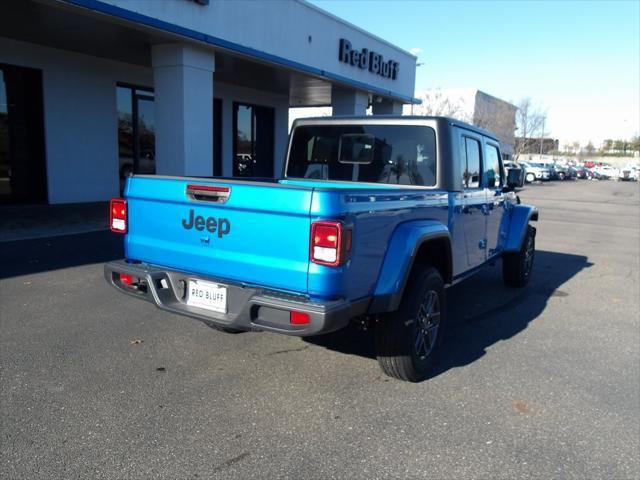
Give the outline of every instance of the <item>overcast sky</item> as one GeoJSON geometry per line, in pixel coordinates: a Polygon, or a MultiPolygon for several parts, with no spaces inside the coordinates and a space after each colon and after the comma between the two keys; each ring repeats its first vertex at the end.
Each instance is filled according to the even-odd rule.
{"type": "Polygon", "coordinates": [[[422,66],[418,67],[416,89],[437,88],[476,88],[514,103],[526,96],[548,111],[548,129],[552,135],[564,141],[578,140],[585,144],[590,140],[598,144],[605,138],[629,138],[640,131],[640,1],[530,1],[388,1],[312,0],[314,4],[407,50],[417,51],[422,66]]]}

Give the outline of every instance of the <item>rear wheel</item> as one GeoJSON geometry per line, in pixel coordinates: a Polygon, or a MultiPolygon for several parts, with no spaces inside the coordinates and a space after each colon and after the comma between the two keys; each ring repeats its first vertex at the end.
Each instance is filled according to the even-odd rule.
{"type": "Polygon", "coordinates": [[[513,287],[524,287],[529,281],[533,265],[535,253],[535,239],[536,229],[527,224],[527,231],[523,240],[522,246],[519,252],[513,253],[508,253],[503,255],[503,278],[506,285],[513,287]]]}
{"type": "Polygon", "coordinates": [[[559,180],[564,180],[566,175],[564,172],[559,172],[558,175],[559,180]]]}
{"type": "Polygon", "coordinates": [[[436,358],[443,339],[443,327],[446,319],[445,306],[444,282],[438,270],[429,266],[411,279],[398,310],[385,315],[376,327],[375,334],[376,353],[379,364],[384,373],[397,379],[416,382],[426,378],[436,358]]]}

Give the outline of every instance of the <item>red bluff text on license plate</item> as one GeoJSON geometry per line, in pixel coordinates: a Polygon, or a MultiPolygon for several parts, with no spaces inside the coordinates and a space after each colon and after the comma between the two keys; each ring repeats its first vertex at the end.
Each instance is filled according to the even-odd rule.
{"type": "Polygon", "coordinates": [[[227,288],[218,284],[197,280],[189,280],[188,285],[188,289],[187,304],[201,308],[207,309],[212,311],[226,313],[227,311],[227,288]]]}

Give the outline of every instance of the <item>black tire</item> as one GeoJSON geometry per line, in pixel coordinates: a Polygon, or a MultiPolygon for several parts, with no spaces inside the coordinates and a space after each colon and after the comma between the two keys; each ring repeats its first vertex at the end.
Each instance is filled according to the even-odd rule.
{"type": "Polygon", "coordinates": [[[508,253],[503,255],[503,278],[506,285],[512,287],[524,287],[529,281],[533,267],[535,252],[535,243],[536,229],[528,224],[526,233],[520,251],[515,253],[508,253]]]}
{"type": "Polygon", "coordinates": [[[559,172],[558,175],[559,180],[561,180],[561,181],[565,179],[565,175],[566,176],[564,172],[559,172]]]}
{"type": "Polygon", "coordinates": [[[444,282],[438,270],[432,267],[427,267],[410,279],[398,310],[385,315],[375,329],[375,341],[377,358],[382,371],[388,376],[402,380],[416,382],[424,380],[435,362],[443,340],[443,328],[446,324],[446,308],[444,282]],[[425,310],[430,310],[431,315],[424,315],[425,310]]]}

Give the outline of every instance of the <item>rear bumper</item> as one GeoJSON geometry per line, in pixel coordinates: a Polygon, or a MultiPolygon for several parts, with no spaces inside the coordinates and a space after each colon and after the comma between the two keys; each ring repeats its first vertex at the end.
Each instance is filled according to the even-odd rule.
{"type": "Polygon", "coordinates": [[[339,300],[321,302],[311,301],[305,297],[289,295],[257,287],[249,287],[218,280],[157,267],[142,263],[128,263],[122,259],[105,264],[104,273],[107,282],[123,293],[154,303],[161,309],[194,318],[216,326],[245,330],[261,330],[299,336],[317,335],[334,331],[346,326],[351,318],[366,313],[370,301],[369,297],[355,302],[339,300]],[[227,313],[216,312],[186,304],[186,286],[189,279],[210,281],[227,287],[227,313]],[[304,325],[291,325],[289,318],[291,310],[309,314],[310,322],[304,325]],[[135,282],[135,286],[126,285],[120,281],[120,274],[127,274],[139,280],[135,282]]]}

